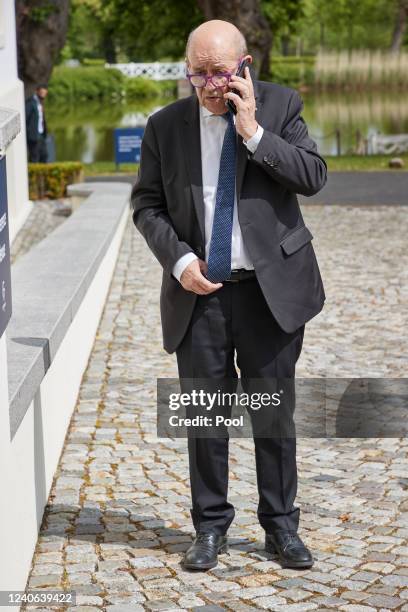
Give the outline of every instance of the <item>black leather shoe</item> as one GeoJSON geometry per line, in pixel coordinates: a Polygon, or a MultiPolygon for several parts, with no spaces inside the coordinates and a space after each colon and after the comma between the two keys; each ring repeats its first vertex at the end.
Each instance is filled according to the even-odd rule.
{"type": "Polygon", "coordinates": [[[228,548],[227,540],[227,536],[223,536],[210,532],[198,532],[192,544],[186,552],[183,562],[184,567],[190,569],[200,569],[204,570],[213,568],[217,565],[218,561],[217,557],[218,553],[222,553],[227,552],[228,548]]]}
{"type": "Polygon", "coordinates": [[[312,567],[314,561],[311,552],[302,541],[296,531],[290,530],[277,530],[270,533],[266,533],[265,540],[265,548],[266,552],[277,555],[283,568],[308,568],[312,567]]]}

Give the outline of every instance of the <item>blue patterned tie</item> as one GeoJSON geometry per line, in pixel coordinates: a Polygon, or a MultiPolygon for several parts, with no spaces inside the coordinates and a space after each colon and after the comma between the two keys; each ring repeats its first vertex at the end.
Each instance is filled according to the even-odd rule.
{"type": "Polygon", "coordinates": [[[207,278],[213,282],[218,282],[229,278],[231,273],[231,249],[235,187],[236,159],[236,133],[232,113],[228,111],[222,116],[228,123],[224,138],[221,154],[215,208],[209,253],[207,278]]]}

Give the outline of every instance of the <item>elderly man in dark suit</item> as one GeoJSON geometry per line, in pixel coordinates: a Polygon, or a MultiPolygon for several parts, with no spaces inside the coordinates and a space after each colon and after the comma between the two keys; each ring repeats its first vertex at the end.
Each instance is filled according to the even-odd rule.
{"type": "Polygon", "coordinates": [[[36,89],[35,93],[27,99],[25,105],[26,127],[26,134],[29,162],[36,163],[47,163],[48,159],[47,149],[46,145],[47,129],[44,107],[44,101],[48,93],[47,85],[41,83],[36,89]]]}
{"type": "MultiPolygon", "coordinates": [[[[253,80],[247,66],[241,77],[236,74],[243,60],[253,61],[240,30],[228,22],[213,20],[200,25],[189,36],[186,52],[187,72],[196,94],[173,103],[150,116],[144,134],[138,179],[132,191],[133,221],[163,268],[160,304],[165,351],[176,352],[180,379],[236,379],[235,358],[243,381],[280,377],[294,379],[296,363],[302,348],[305,323],[321,311],[326,297],[311,240],[313,236],[304,223],[296,194],[313,195],[325,185],[328,170],[301,116],[303,102],[297,91],[277,84],[253,80]],[[226,105],[228,99],[236,105],[235,115],[226,105]]],[[[265,532],[265,550],[275,554],[284,567],[307,568],[313,564],[313,556],[298,534],[300,508],[293,506],[297,490],[296,437],[254,436],[259,501],[258,519],[265,532]]],[[[234,517],[234,506],[227,500],[229,435],[209,437],[188,437],[188,445],[192,502],[191,515],[197,535],[184,557],[184,567],[204,570],[216,566],[218,554],[227,550],[227,531],[234,517]]]]}

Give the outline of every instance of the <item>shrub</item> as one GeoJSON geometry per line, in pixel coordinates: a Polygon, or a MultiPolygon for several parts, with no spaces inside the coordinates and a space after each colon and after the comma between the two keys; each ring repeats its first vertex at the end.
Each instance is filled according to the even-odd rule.
{"type": "MultiPolygon", "coordinates": [[[[75,67],[60,66],[55,68],[50,82],[49,93],[51,102],[59,102],[70,103],[77,100],[87,100],[120,99],[125,97],[129,100],[146,100],[154,98],[167,97],[173,98],[177,96],[177,80],[154,81],[148,78],[136,77],[128,77],[122,74],[119,70],[96,65],[75,67]]],[[[95,64],[100,60],[94,60],[95,64]]]]}
{"type": "Polygon", "coordinates": [[[126,98],[130,100],[139,99],[147,99],[161,96],[161,88],[158,82],[150,79],[139,77],[128,77],[125,82],[125,94],[126,98]]]}
{"type": "Polygon", "coordinates": [[[310,57],[280,57],[276,58],[272,58],[271,67],[271,77],[274,82],[291,87],[297,88],[302,85],[313,85],[315,76],[315,72],[314,65],[315,59],[310,57]]]}
{"type": "Polygon", "coordinates": [[[28,164],[29,185],[29,196],[31,200],[49,198],[53,199],[60,198],[65,196],[67,187],[69,184],[81,182],[83,179],[83,164],[80,162],[58,162],[54,163],[32,163],[28,164]]]}
{"type": "Polygon", "coordinates": [[[94,66],[100,67],[104,67],[106,62],[105,63],[105,59],[101,58],[83,58],[81,63],[85,66],[89,66],[96,67],[94,66]]]}
{"type": "Polygon", "coordinates": [[[106,69],[103,67],[77,67],[73,68],[61,66],[54,69],[50,82],[49,91],[50,100],[62,100],[66,101],[95,99],[118,98],[122,97],[124,92],[124,82],[126,78],[119,70],[113,69],[106,69]]]}

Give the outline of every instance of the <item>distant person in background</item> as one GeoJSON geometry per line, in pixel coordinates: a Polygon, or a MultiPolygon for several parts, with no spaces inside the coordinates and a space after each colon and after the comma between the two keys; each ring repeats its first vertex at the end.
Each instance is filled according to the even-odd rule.
{"type": "Polygon", "coordinates": [[[48,87],[44,84],[40,84],[33,95],[26,100],[25,110],[26,118],[26,133],[29,158],[29,162],[36,163],[34,162],[47,163],[48,159],[47,148],[46,144],[47,128],[44,109],[44,100],[48,93],[48,87]]]}

